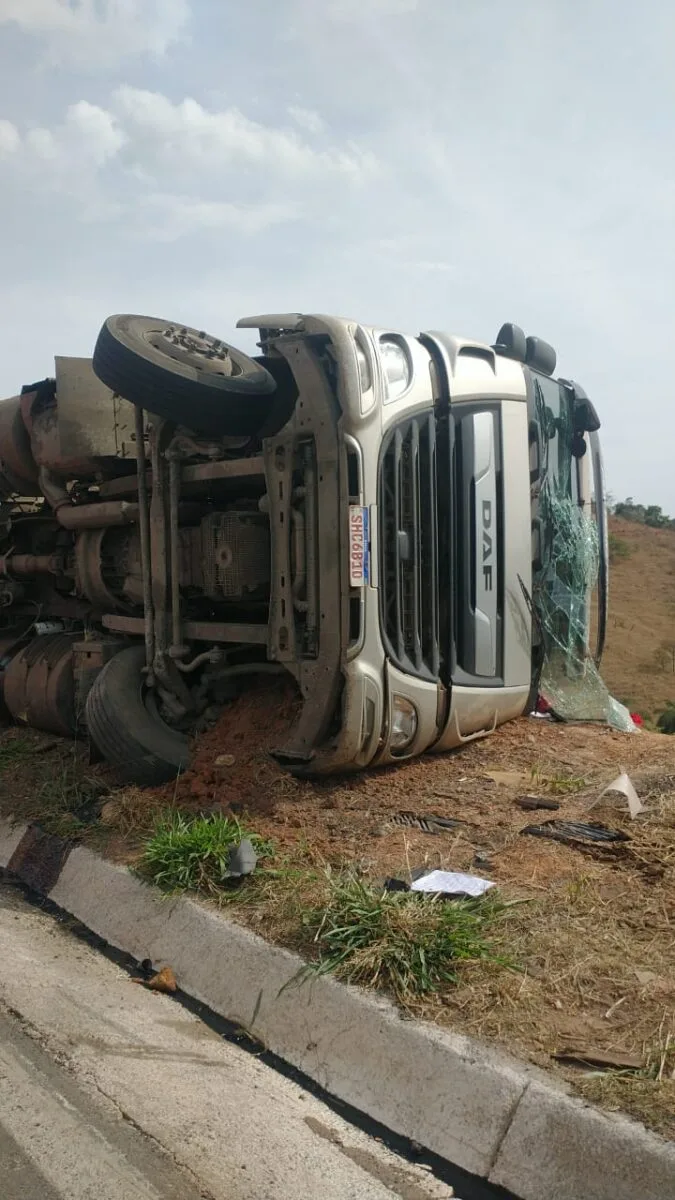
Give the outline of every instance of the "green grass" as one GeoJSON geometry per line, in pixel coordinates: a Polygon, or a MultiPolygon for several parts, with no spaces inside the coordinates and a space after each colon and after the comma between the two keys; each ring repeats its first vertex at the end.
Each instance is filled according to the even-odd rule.
{"type": "Polygon", "coordinates": [[[140,874],[169,893],[198,891],[218,900],[234,901],[247,922],[267,937],[292,947],[312,961],[302,975],[333,973],[344,981],[386,991],[409,1010],[422,1000],[455,985],[462,964],[486,959],[505,966],[506,960],[495,955],[486,937],[486,929],[502,913],[503,905],[491,896],[477,901],[444,901],[419,893],[392,893],[345,872],[335,874],[327,864],[320,864],[309,850],[295,859],[264,862],[274,854],[272,846],[236,820],[222,815],[195,818],[173,810],[161,814],[136,866],[140,874]],[[229,850],[248,836],[262,860],[244,888],[232,888],[227,877],[229,850]]]}
{"type": "Polygon", "coordinates": [[[249,838],[260,858],[269,856],[272,850],[271,845],[233,819],[217,814],[206,817],[190,817],[175,811],[168,811],[158,817],[152,834],[146,842],[138,868],[142,874],[164,890],[172,892],[201,891],[211,895],[221,894],[228,884],[227,874],[230,849],[244,838],[249,838]]]}
{"type": "Polygon", "coordinates": [[[69,753],[65,759],[57,754],[47,756],[40,753],[40,746],[33,738],[9,735],[0,744],[0,778],[11,770],[20,783],[18,794],[5,797],[4,810],[11,802],[16,814],[27,821],[37,823],[46,831],[65,838],[77,838],[92,820],[94,809],[101,795],[101,786],[84,773],[79,759],[75,753],[69,753]]]}
{"type": "Polygon", "coordinates": [[[34,744],[28,740],[20,737],[13,737],[0,742],[0,774],[10,767],[29,757],[34,750],[34,744]]]}
{"type": "Polygon", "coordinates": [[[587,783],[584,777],[560,772],[548,772],[535,765],[531,771],[532,782],[540,791],[544,791],[552,795],[571,795],[583,789],[587,783]]]}
{"type": "Polygon", "coordinates": [[[660,712],[657,723],[658,729],[663,733],[671,735],[675,733],[675,702],[669,701],[664,709],[660,712]]]}
{"type": "Polygon", "coordinates": [[[442,991],[457,982],[459,966],[463,963],[489,958],[497,962],[485,937],[486,928],[500,910],[499,903],[493,900],[467,901],[444,901],[418,893],[387,892],[356,879],[343,878],[332,882],[326,904],[306,914],[304,923],[318,953],[318,963],[310,969],[321,974],[330,972],[350,983],[386,990],[405,1008],[426,995],[442,991]]]}
{"type": "Polygon", "coordinates": [[[632,547],[627,541],[610,532],[608,541],[609,557],[610,564],[622,559],[626,559],[630,557],[632,553],[632,547]]]}
{"type": "Polygon", "coordinates": [[[34,795],[22,803],[21,810],[27,819],[37,821],[46,831],[65,838],[77,838],[88,826],[87,811],[101,799],[101,788],[92,780],[78,775],[73,765],[61,764],[61,768],[53,777],[36,784],[34,795]]]}

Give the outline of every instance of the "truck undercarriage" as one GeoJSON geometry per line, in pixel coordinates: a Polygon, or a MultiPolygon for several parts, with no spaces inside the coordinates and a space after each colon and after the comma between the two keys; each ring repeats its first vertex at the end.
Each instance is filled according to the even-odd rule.
{"type": "Polygon", "coordinates": [[[100,383],[88,360],[56,359],[56,380],[45,380],[0,405],[0,674],[4,707],[13,719],[70,736],[85,724],[100,749],[126,777],[153,784],[186,764],[189,734],[214,717],[247,674],[290,672],[306,701],[287,745],[278,748],[279,758],[300,770],[329,735],[340,697],[341,650],[348,640],[348,608],[341,599],[340,488],[347,488],[344,466],[339,460],[337,431],[340,415],[321,357],[324,348],[300,340],[285,351],[293,358],[292,374],[281,356],[273,365],[278,384],[262,415],[254,409],[242,420],[223,413],[221,435],[198,433],[127,402],[100,383]],[[302,392],[311,392],[312,404],[303,403],[302,392]]]}

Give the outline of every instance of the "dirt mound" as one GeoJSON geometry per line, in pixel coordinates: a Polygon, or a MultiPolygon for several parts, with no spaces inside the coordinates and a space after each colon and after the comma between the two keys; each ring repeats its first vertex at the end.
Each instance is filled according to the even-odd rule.
{"type": "Polygon", "coordinates": [[[269,751],[281,745],[300,712],[301,704],[296,687],[290,679],[265,679],[250,682],[240,696],[225,708],[218,722],[195,741],[190,769],[175,782],[159,790],[159,795],[169,801],[233,811],[273,812],[278,795],[290,778],[277,767],[269,751]]]}
{"type": "MultiPolygon", "coordinates": [[[[428,793],[429,783],[438,770],[430,760],[395,771],[369,773],[365,778],[326,784],[300,784],[275,765],[268,751],[283,743],[300,710],[300,700],[292,679],[252,679],[237,700],[227,706],[217,724],[195,741],[192,766],[185,776],[158,792],[164,799],[187,806],[271,815],[282,804],[282,821],[310,820],[310,814],[322,805],[329,809],[334,794],[351,795],[360,810],[374,807],[382,793],[402,809],[409,807],[409,791],[428,793]]],[[[610,614],[607,645],[601,671],[611,692],[632,709],[654,719],[675,694],[675,531],[654,529],[612,518],[610,525],[614,557],[611,569],[610,614]]],[[[513,761],[522,753],[532,726],[516,725],[500,734],[500,749],[508,745],[513,761]]],[[[547,731],[548,744],[558,737],[570,748],[578,733],[547,731]]],[[[589,734],[595,753],[602,744],[602,731],[589,734]]],[[[469,767],[467,751],[457,761],[469,767]]],[[[475,755],[492,754],[489,746],[475,755]]]]}

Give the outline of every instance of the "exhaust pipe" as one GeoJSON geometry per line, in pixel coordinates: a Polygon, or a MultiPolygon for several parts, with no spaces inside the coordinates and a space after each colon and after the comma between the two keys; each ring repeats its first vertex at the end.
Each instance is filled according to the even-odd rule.
{"type": "Polygon", "coordinates": [[[39,485],[57,520],[62,527],[71,531],[121,526],[137,522],[139,517],[139,507],[137,503],[119,500],[77,506],[72,504],[71,497],[62,483],[56,479],[48,469],[43,467],[39,473],[39,485]]]}

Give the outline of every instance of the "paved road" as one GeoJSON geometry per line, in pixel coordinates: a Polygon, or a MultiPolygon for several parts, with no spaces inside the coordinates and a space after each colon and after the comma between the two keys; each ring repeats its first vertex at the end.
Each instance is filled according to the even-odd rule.
{"type": "Polygon", "coordinates": [[[124,971],[69,933],[62,924],[26,903],[14,889],[0,885],[0,1192],[3,1200],[228,1200],[443,1200],[453,1194],[447,1186],[384,1149],[381,1144],[344,1122],[317,1099],[246,1052],[224,1040],[174,1001],[134,985],[124,971]]]}

